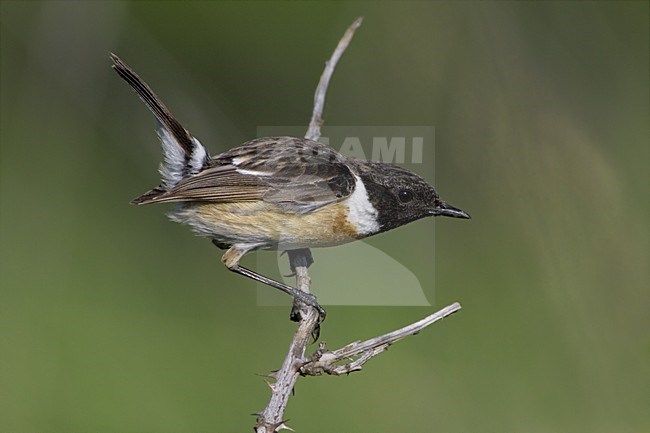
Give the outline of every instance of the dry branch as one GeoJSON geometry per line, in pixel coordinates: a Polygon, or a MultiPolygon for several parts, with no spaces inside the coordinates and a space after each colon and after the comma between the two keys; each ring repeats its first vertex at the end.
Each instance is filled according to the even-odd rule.
{"type": "MultiPolygon", "coordinates": [[[[275,374],[275,382],[269,385],[272,391],[271,398],[266,408],[258,415],[255,429],[256,433],[273,433],[288,428],[283,419],[287,403],[299,374],[299,370],[305,360],[305,351],[311,337],[316,331],[319,324],[319,312],[313,308],[302,308],[300,312],[300,322],[282,366],[275,374]]],[[[316,141],[320,138],[324,103],[328,85],[337,63],[353,37],[355,31],[361,24],[363,18],[357,18],[347,30],[326,65],[321,77],[314,96],[314,107],[309,127],[305,137],[316,141]]],[[[296,275],[297,289],[310,293],[311,282],[308,273],[308,268],[312,261],[311,252],[307,249],[288,251],[290,265],[296,275]]]]}
{"type": "Polygon", "coordinates": [[[459,303],[454,303],[435,313],[430,315],[419,321],[392,332],[362,342],[356,341],[334,351],[326,351],[324,343],[320,343],[319,348],[300,368],[300,374],[316,376],[324,374],[339,375],[361,370],[363,365],[371,358],[386,350],[392,344],[409,336],[414,335],[430,325],[458,311],[461,307],[459,303]],[[341,361],[351,361],[346,364],[338,365],[341,361]]]}
{"type": "Polygon", "coordinates": [[[321,133],[320,129],[323,123],[322,115],[324,106],[325,98],[330,80],[336,66],[343,53],[347,48],[355,32],[362,24],[363,18],[359,16],[346,31],[344,35],[341,39],[330,59],[326,64],[325,68],[322,74],[314,96],[314,106],[312,116],[308,130],[305,137],[312,140],[319,140],[321,133]]]}
{"type": "MultiPolygon", "coordinates": [[[[276,433],[283,429],[293,430],[285,424],[284,413],[298,376],[329,374],[338,375],[360,370],[367,361],[385,350],[392,344],[408,336],[416,334],[426,327],[452,314],[460,309],[460,304],[455,303],[417,322],[395,331],[363,342],[354,342],[340,349],[333,351],[327,351],[323,342],[311,356],[305,356],[306,348],[312,336],[318,334],[319,314],[315,308],[300,306],[300,322],[294,335],[287,354],[280,369],[268,376],[275,380],[269,384],[272,394],[269,403],[263,411],[257,414],[256,433],[276,433]],[[340,365],[344,360],[348,363],[340,365]]],[[[305,137],[312,140],[318,140],[321,134],[322,116],[328,85],[337,63],[348,46],[356,30],[362,24],[362,18],[357,18],[346,31],[325,67],[314,95],[314,107],[309,127],[305,137]]],[[[309,293],[311,281],[307,270],[313,260],[309,249],[287,251],[291,268],[295,273],[297,288],[309,293]]]]}

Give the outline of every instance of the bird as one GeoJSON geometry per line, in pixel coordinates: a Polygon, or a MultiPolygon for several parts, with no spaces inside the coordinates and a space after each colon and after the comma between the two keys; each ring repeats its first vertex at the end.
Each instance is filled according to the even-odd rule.
{"type": "Polygon", "coordinates": [[[131,201],[135,205],[173,202],[177,206],[167,215],[171,220],[188,226],[197,234],[207,238],[224,251],[222,262],[229,270],[292,295],[295,300],[316,308],[323,320],[326,313],[313,295],[274,280],[240,265],[242,256],[257,250],[289,251],[298,249],[336,246],[382,233],[426,217],[439,216],[469,219],[469,214],[447,203],[425,179],[413,172],[394,164],[346,157],[325,144],[305,138],[285,136],[255,138],[225,152],[211,156],[206,149],[176,118],[145,82],[118,56],[111,53],[112,67],[132,88],[152,112],[157,121],[157,131],[162,147],[164,158],[160,165],[161,184],[131,201]]]}

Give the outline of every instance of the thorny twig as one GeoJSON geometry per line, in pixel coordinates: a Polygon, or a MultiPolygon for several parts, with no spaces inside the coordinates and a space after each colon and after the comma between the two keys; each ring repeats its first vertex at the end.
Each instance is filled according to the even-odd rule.
{"type": "MultiPolygon", "coordinates": [[[[271,398],[266,408],[258,415],[255,429],[256,433],[272,433],[288,428],[283,418],[287,403],[299,374],[298,370],[304,359],[306,347],[319,325],[319,314],[315,308],[303,308],[300,313],[301,320],[292,340],[288,353],[280,369],[274,374],[275,382],[269,385],[272,390],[271,398]]],[[[317,141],[320,137],[320,128],[322,124],[322,112],[329,82],[338,61],[349,44],[356,30],[361,24],[363,18],[357,18],[347,30],[338,45],[330,59],[326,64],[315,93],[313,114],[305,137],[317,141]]],[[[291,267],[296,275],[297,288],[309,293],[311,283],[308,273],[308,268],[312,261],[311,252],[307,249],[288,251],[291,267]]]]}
{"type": "Polygon", "coordinates": [[[320,344],[318,350],[300,368],[300,374],[316,376],[324,374],[339,375],[361,370],[363,365],[371,358],[386,350],[392,344],[409,336],[417,334],[424,328],[458,311],[461,307],[459,303],[454,303],[435,313],[430,315],[419,321],[392,332],[362,342],[356,341],[334,351],[326,351],[324,342],[320,344]],[[345,360],[351,361],[342,365],[336,365],[345,360]]]}
{"type": "MultiPolygon", "coordinates": [[[[305,356],[306,347],[319,326],[319,314],[315,308],[302,308],[300,312],[301,319],[281,368],[277,371],[269,375],[275,382],[268,384],[273,392],[266,408],[258,414],[255,429],[256,433],[276,433],[283,429],[293,430],[285,424],[284,413],[298,376],[329,374],[338,375],[360,370],[367,361],[385,350],[392,344],[408,336],[416,334],[426,327],[452,314],[460,309],[460,304],[455,303],[417,322],[395,331],[363,342],[354,342],[338,350],[327,351],[323,342],[309,358],[305,356]],[[337,365],[346,360],[350,362],[342,365],[337,365]]],[[[313,113],[305,139],[318,140],[321,134],[322,116],[325,98],[330,80],[338,61],[348,46],[356,30],[362,24],[362,18],[357,18],[346,31],[324,69],[315,93],[313,113]]],[[[296,276],[297,289],[309,292],[311,283],[307,268],[313,262],[309,248],[288,251],[290,265],[296,276]]]]}

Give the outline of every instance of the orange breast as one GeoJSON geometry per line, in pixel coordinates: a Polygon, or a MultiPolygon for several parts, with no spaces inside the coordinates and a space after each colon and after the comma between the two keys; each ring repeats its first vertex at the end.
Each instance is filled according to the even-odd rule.
{"type": "Polygon", "coordinates": [[[222,240],[226,243],[260,243],[278,245],[278,249],[331,246],[350,242],[360,237],[355,228],[348,218],[348,206],[339,202],[330,204],[315,211],[303,214],[287,212],[275,205],[259,201],[234,203],[189,203],[173,212],[170,217],[179,222],[190,225],[200,235],[222,240]]]}

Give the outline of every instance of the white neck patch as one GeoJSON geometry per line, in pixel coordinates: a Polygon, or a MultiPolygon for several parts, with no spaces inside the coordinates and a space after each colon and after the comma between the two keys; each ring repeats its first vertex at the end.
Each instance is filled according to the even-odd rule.
{"type": "Polygon", "coordinates": [[[362,235],[369,235],[378,232],[380,228],[377,218],[378,212],[369,200],[368,194],[364,184],[360,177],[355,175],[356,182],[354,192],[350,195],[346,201],[349,210],[348,217],[348,221],[355,226],[358,233],[362,235]]]}

